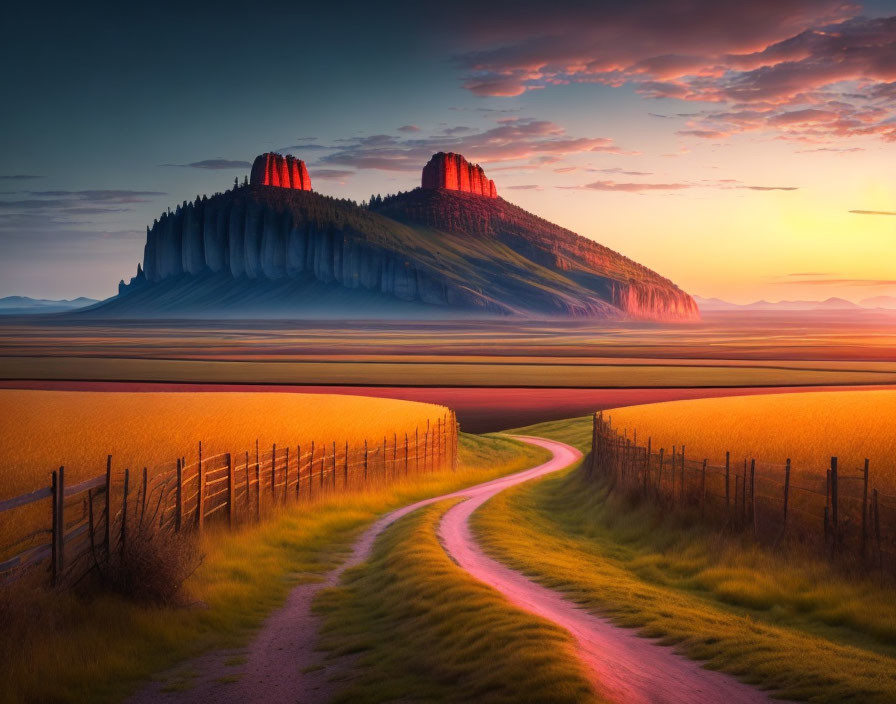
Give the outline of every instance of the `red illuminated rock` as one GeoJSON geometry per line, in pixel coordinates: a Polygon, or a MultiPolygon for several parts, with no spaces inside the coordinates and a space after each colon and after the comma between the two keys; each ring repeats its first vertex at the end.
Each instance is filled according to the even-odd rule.
{"type": "Polygon", "coordinates": [[[422,175],[422,188],[435,189],[440,188],[477,194],[492,198],[498,198],[494,182],[487,178],[482,167],[477,164],[471,164],[460,154],[440,152],[434,155],[424,167],[422,175]]]}
{"type": "Polygon", "coordinates": [[[312,191],[311,180],[304,162],[296,159],[290,155],[285,156],[275,153],[267,153],[257,156],[252,167],[249,184],[273,186],[298,190],[312,191]]]}

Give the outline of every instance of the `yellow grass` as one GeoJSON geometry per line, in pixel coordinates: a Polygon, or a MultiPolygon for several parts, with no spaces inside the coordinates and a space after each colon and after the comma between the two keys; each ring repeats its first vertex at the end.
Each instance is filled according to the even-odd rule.
{"type": "Polygon", "coordinates": [[[544,451],[501,437],[460,435],[458,471],[444,470],[411,477],[361,493],[323,495],[317,503],[287,506],[268,520],[229,532],[213,527],[203,535],[201,547],[204,558],[199,569],[186,583],[186,603],[205,604],[204,608],[161,607],[136,604],[114,594],[39,589],[0,591],[0,703],[116,702],[140,685],[140,681],[157,672],[170,687],[190,686],[182,673],[167,669],[182,661],[188,672],[192,666],[187,659],[208,651],[244,646],[267,614],[282,604],[292,586],[318,579],[344,559],[353,540],[380,515],[401,506],[543,463],[544,451]]]}
{"type": "Polygon", "coordinates": [[[639,444],[651,437],[653,449],[685,446],[687,456],[693,459],[709,458],[710,463],[723,463],[727,450],[734,459],[755,458],[757,462],[782,463],[791,458],[795,473],[823,475],[833,456],[837,456],[842,473],[855,474],[867,457],[870,461],[871,483],[884,489],[896,489],[896,391],[825,392],[806,394],[776,394],[669,402],[623,408],[605,412],[618,430],[637,431],[639,444]]]}
{"type": "Polygon", "coordinates": [[[196,459],[198,442],[202,440],[205,457],[224,452],[242,452],[254,447],[257,438],[263,451],[276,442],[279,446],[336,441],[356,446],[367,440],[376,446],[395,432],[425,431],[427,419],[433,424],[448,411],[444,407],[408,401],[338,395],[232,392],[87,392],[0,390],[0,491],[0,500],[49,484],[51,471],[64,464],[68,484],[104,473],[107,454],[113,455],[113,470],[152,468],[185,456],[188,462],[196,459]]]}

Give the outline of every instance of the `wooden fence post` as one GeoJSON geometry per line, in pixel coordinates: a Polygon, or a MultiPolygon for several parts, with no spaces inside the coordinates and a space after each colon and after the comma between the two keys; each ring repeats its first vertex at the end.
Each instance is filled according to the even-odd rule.
{"type": "Polygon", "coordinates": [[[272,504],[276,502],[275,486],[276,452],[276,442],[272,446],[271,473],[271,496],[272,504]]]}
{"type": "Polygon", "coordinates": [[[283,501],[284,507],[287,503],[288,491],[289,461],[289,446],[287,445],[285,449],[284,466],[284,478],[283,501]]]}
{"type": "Polygon", "coordinates": [[[364,445],[364,464],[363,475],[365,486],[367,485],[368,477],[368,463],[369,459],[368,450],[368,442],[365,438],[364,445]]]}
{"type": "Polygon", "coordinates": [[[256,440],[256,451],[255,474],[255,484],[256,488],[255,497],[255,512],[256,522],[260,521],[261,517],[260,501],[261,493],[261,482],[260,467],[258,451],[258,445],[256,440]]]}
{"type": "Polygon", "coordinates": [[[183,510],[183,463],[179,457],[177,461],[176,478],[175,501],[175,532],[179,532],[181,529],[183,510]]]}
{"type": "Polygon", "coordinates": [[[52,529],[51,562],[52,585],[57,586],[61,579],[63,567],[64,519],[64,467],[52,473],[52,505],[51,509],[52,529]]]}
{"type": "Polygon", "coordinates": [[[419,441],[419,426],[415,428],[415,473],[419,475],[419,451],[420,446],[419,441]]]}
{"type": "Polygon", "coordinates": [[[784,498],[782,536],[783,536],[786,530],[788,518],[789,495],[791,464],[791,459],[787,458],[786,462],[785,473],[784,498]]]}
{"type": "Polygon", "coordinates": [[[424,474],[426,471],[430,444],[430,421],[431,420],[427,419],[427,428],[425,432],[424,441],[424,474]]]}
{"type": "Polygon", "coordinates": [[[346,440],[344,451],[344,457],[343,470],[344,480],[343,487],[345,493],[348,489],[349,457],[349,446],[346,440]]]}
{"type": "Polygon", "coordinates": [[[397,471],[397,433],[393,433],[393,450],[392,473],[392,477],[394,481],[397,471]]]}
{"type": "Polygon", "coordinates": [[[408,465],[409,443],[408,434],[409,433],[405,432],[404,453],[404,474],[406,478],[408,474],[408,465]]]}
{"type": "Polygon", "coordinates": [[[333,454],[332,461],[332,487],[335,493],[336,487],[337,468],[336,445],[335,440],[332,443],[332,450],[333,454]]]}
{"type": "Polygon", "coordinates": [[[311,452],[309,460],[309,500],[313,499],[313,470],[314,464],[315,444],[312,440],[311,447],[311,452]]]}
{"type": "Polygon", "coordinates": [[[861,555],[864,562],[866,555],[867,531],[868,505],[869,473],[869,458],[864,459],[863,484],[862,515],[861,550],[861,555]]]}
{"type": "Polygon", "coordinates": [[[203,530],[204,518],[205,484],[205,475],[203,469],[201,456],[201,443],[200,441],[199,460],[197,471],[198,486],[196,516],[196,523],[198,532],[201,536],[203,530]]]}
{"type": "Polygon", "coordinates": [[[229,527],[232,531],[234,524],[234,514],[235,510],[234,491],[234,469],[231,454],[227,452],[226,461],[228,476],[228,515],[229,527]]]}
{"type": "Polygon", "coordinates": [[[663,471],[664,459],[665,448],[661,448],[659,455],[659,463],[657,485],[657,496],[661,498],[662,494],[662,475],[663,471]]]}
{"type": "Polygon", "coordinates": [[[128,505],[129,483],[129,470],[127,467],[124,472],[123,496],[122,501],[122,517],[120,537],[120,551],[121,561],[124,562],[126,554],[127,532],[128,505]]]}
{"type": "Polygon", "coordinates": [[[112,455],[107,455],[105,487],[105,504],[104,508],[106,521],[104,528],[104,552],[107,563],[110,557],[111,543],[111,524],[112,520],[111,513],[111,496],[112,490],[111,465],[112,455]]]}

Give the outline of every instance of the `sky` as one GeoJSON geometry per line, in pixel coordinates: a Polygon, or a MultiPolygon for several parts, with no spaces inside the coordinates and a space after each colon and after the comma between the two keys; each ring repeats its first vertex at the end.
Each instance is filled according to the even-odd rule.
{"type": "Polygon", "coordinates": [[[78,4],[20,3],[5,9],[0,31],[4,108],[0,113],[0,294],[44,298],[109,297],[141,262],[146,229],[167,207],[228,188],[263,151],[290,152],[307,163],[315,191],[359,200],[418,187],[422,167],[436,151],[456,151],[484,167],[502,198],[616,250],[662,273],[691,294],[735,301],[843,298],[858,301],[896,291],[896,1],[788,0],[635,0],[631,2],[323,3],[285,2],[223,2],[78,4]]]}

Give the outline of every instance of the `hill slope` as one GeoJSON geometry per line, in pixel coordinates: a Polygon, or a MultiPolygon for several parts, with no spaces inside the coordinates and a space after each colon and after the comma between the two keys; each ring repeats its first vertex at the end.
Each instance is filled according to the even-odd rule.
{"type": "Polygon", "coordinates": [[[147,232],[143,266],[129,284],[121,283],[119,295],[80,314],[115,317],[397,317],[418,318],[484,315],[613,319],[687,320],[699,317],[693,300],[670,281],[604,247],[543,220],[499,198],[442,189],[419,189],[389,198],[370,209],[308,191],[261,185],[251,185],[189,203],[163,215],[147,232]]]}

